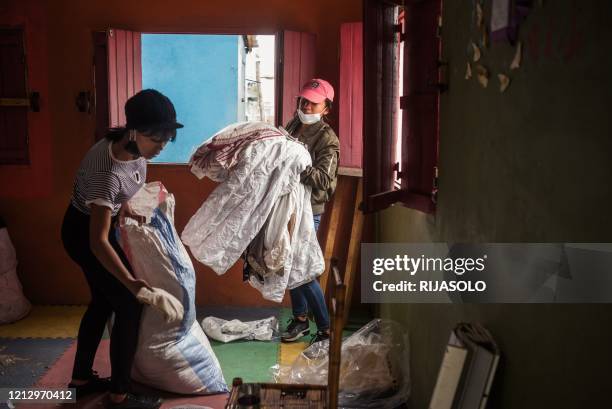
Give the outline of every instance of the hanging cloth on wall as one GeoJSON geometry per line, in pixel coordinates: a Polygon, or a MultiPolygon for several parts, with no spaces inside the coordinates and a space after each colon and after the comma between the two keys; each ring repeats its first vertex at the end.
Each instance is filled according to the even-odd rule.
{"type": "Polygon", "coordinates": [[[494,42],[508,41],[513,45],[517,42],[519,25],[522,23],[528,14],[533,0],[493,0],[492,4],[490,28],[491,32],[491,37],[494,42]]]}

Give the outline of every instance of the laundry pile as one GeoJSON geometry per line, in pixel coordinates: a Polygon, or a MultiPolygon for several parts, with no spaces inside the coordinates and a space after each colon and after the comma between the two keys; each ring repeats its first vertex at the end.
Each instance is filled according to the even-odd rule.
{"type": "Polygon", "coordinates": [[[16,272],[17,264],[17,259],[15,249],[12,243],[4,222],[0,218],[0,324],[10,323],[18,320],[26,316],[30,311],[31,305],[22,292],[22,287],[16,272]]]}
{"type": "Polygon", "coordinates": [[[159,181],[145,185],[129,202],[134,212],[147,217],[147,223],[141,225],[129,218],[118,230],[120,244],[127,256],[136,276],[148,282],[154,290],[161,289],[178,299],[182,305],[182,320],[170,321],[157,309],[145,306],[140,324],[139,342],[132,371],[132,378],[141,383],[174,393],[197,394],[224,392],[228,390],[218,361],[205,334],[196,319],[195,302],[195,272],[187,251],[180,241],[174,226],[174,198],[159,181]]]}
{"type": "Polygon", "coordinates": [[[225,343],[241,339],[251,340],[266,341],[272,340],[274,334],[278,332],[278,321],[274,316],[259,320],[243,322],[239,320],[235,319],[229,321],[217,317],[209,316],[202,321],[202,326],[207,336],[215,340],[225,343]]]}
{"type": "Polygon", "coordinates": [[[264,298],[277,302],[282,301],[286,289],[291,289],[310,281],[322,274],[324,267],[323,256],[315,234],[310,198],[310,188],[300,183],[300,173],[311,165],[311,158],[305,146],[290,136],[285,131],[261,122],[242,122],[225,127],[197,149],[190,161],[191,171],[200,178],[205,176],[220,183],[186,225],[181,237],[196,259],[209,267],[219,275],[223,274],[243,256],[246,261],[245,269],[250,284],[261,292],[264,298]]]}

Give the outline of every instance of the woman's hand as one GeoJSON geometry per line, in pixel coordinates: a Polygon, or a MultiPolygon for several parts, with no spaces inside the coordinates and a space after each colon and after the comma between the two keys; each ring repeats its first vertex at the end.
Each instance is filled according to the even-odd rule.
{"type": "Polygon", "coordinates": [[[175,322],[182,320],[184,313],[184,308],[181,302],[171,294],[160,288],[149,288],[141,287],[136,296],[139,302],[149,305],[159,311],[164,317],[167,323],[175,322]]]}
{"type": "Polygon", "coordinates": [[[90,247],[92,252],[104,267],[108,271],[120,281],[129,291],[135,295],[144,287],[151,288],[146,281],[140,279],[136,279],[124,264],[120,257],[110,243],[108,239],[111,227],[111,209],[107,207],[91,204],[90,229],[89,230],[90,247]]]}
{"type": "Polygon", "coordinates": [[[125,218],[128,217],[138,222],[139,226],[146,222],[146,217],[138,214],[133,211],[128,202],[124,202],[121,207],[119,214],[119,222],[122,226],[125,222],[125,218]]]}
{"type": "Polygon", "coordinates": [[[142,288],[146,288],[150,290],[152,290],[152,288],[145,280],[141,279],[137,279],[133,278],[134,279],[131,279],[125,284],[129,291],[135,296],[137,295],[142,288]]]}

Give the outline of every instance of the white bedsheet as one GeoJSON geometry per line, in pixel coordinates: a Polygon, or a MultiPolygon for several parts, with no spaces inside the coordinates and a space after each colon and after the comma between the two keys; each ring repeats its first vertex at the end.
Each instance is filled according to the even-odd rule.
{"type": "MultiPolygon", "coordinates": [[[[273,274],[267,276],[263,284],[251,277],[250,283],[261,292],[264,298],[280,303],[287,288],[294,288],[319,276],[324,271],[324,261],[314,228],[309,188],[300,183],[300,173],[312,164],[310,155],[304,145],[289,137],[280,137],[258,141],[250,144],[241,151],[238,162],[229,171],[214,175],[220,183],[186,225],[181,237],[196,259],[209,267],[219,275],[223,274],[233,266],[264,225],[275,208],[274,217],[269,221],[276,229],[274,235],[279,240],[287,239],[278,229],[285,229],[289,213],[294,213],[296,222],[290,242],[290,251],[285,248],[286,257],[283,275],[273,274]]],[[[195,169],[193,173],[209,175],[209,169],[195,169]]],[[[269,244],[270,248],[282,248],[283,244],[269,244]]],[[[235,133],[235,129],[227,126],[226,131],[235,133]]]]}

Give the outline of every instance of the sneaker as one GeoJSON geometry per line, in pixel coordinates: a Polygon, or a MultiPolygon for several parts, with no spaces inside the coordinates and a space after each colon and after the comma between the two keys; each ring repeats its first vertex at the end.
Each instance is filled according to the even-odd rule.
{"type": "Polygon", "coordinates": [[[309,345],[312,345],[318,342],[329,340],[330,337],[328,332],[324,331],[316,331],[318,332],[314,335],[313,335],[310,341],[309,345]]]}
{"type": "Polygon", "coordinates": [[[309,320],[303,321],[296,318],[292,318],[287,322],[289,323],[285,332],[282,333],[281,338],[281,342],[292,342],[306,335],[310,335],[309,324],[309,320]]]}
{"type": "Polygon", "coordinates": [[[77,400],[89,395],[96,393],[105,392],[110,389],[110,378],[100,378],[97,374],[94,370],[88,382],[84,384],[78,385],[71,383],[68,384],[68,388],[75,388],[75,396],[77,400]]]}
{"type": "Polygon", "coordinates": [[[138,395],[128,393],[123,401],[115,403],[109,399],[108,395],[104,406],[108,409],[158,409],[164,401],[158,397],[138,395]]]}

